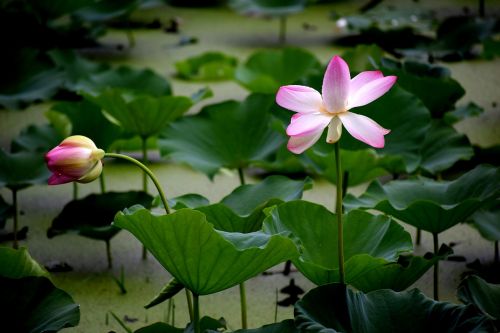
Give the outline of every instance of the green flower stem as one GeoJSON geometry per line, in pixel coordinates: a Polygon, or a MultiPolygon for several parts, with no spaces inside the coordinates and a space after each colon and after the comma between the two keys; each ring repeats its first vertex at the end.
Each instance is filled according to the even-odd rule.
{"type": "MultiPolygon", "coordinates": [[[[240,293],[241,315],[242,328],[245,329],[248,327],[247,324],[247,309],[246,296],[245,283],[243,282],[239,284],[240,293]]],[[[238,168],[238,172],[240,183],[241,185],[245,185],[245,181],[243,169],[242,167],[238,168]]]]}
{"type": "Polygon", "coordinates": [[[104,176],[104,171],[102,172],[101,173],[99,177],[101,193],[103,194],[106,193],[106,184],[104,176]]]}
{"type": "MultiPolygon", "coordinates": [[[[437,262],[434,265],[433,286],[433,295],[435,300],[438,301],[439,299],[439,261],[435,261],[437,262]]],[[[438,233],[433,233],[433,241],[434,253],[437,257],[438,253],[438,233]]]]}
{"type": "Polygon", "coordinates": [[[18,228],[18,211],[17,194],[17,190],[15,189],[11,189],[12,195],[12,204],[14,209],[13,216],[13,247],[14,249],[18,249],[19,245],[18,244],[17,234],[18,228]]]}
{"type": "Polygon", "coordinates": [[[134,164],[143,170],[151,179],[155,185],[165,209],[166,214],[170,214],[170,209],[165,195],[157,178],[151,170],[142,163],[135,159],[126,155],[114,153],[105,153],[104,157],[109,157],[126,160],[134,164]]]}
{"type": "Polygon", "coordinates": [[[194,319],[193,324],[194,322],[194,332],[197,333],[201,333],[200,326],[200,314],[199,299],[199,295],[193,293],[194,303],[194,319]]]}
{"type": "Polygon", "coordinates": [[[76,182],[72,182],[73,186],[73,200],[77,200],[78,198],[78,183],[76,182]]]}
{"type": "MultiPolygon", "coordinates": [[[[148,165],[148,157],[147,142],[147,138],[145,137],[141,137],[142,149],[142,162],[144,165],[148,165]]],[[[148,174],[145,172],[143,172],[143,191],[148,194],[148,174]]],[[[147,259],[147,250],[143,244],[142,253],[142,259],[145,260],[147,259]]]]}
{"type": "MultiPolygon", "coordinates": [[[[152,171],[148,168],[142,163],[135,159],[129,156],[121,154],[113,153],[105,153],[104,157],[109,157],[126,160],[134,164],[143,170],[151,179],[155,185],[165,209],[166,214],[170,214],[170,210],[167,199],[161,186],[157,178],[152,171]]],[[[193,318],[193,309],[191,300],[188,289],[186,291],[187,301],[190,318],[193,318]]]]}
{"type": "Polygon", "coordinates": [[[342,210],[342,203],[343,199],[342,186],[342,173],[340,155],[340,147],[339,142],[334,143],[335,155],[335,162],[337,178],[336,191],[336,208],[335,210],[337,218],[338,236],[338,252],[339,276],[341,284],[345,284],[344,257],[343,239],[342,210]]]}
{"type": "MultiPolygon", "coordinates": [[[[148,165],[149,161],[148,160],[147,139],[148,138],[142,137],[141,137],[142,149],[142,162],[144,165],[148,165]]],[[[143,174],[143,191],[147,193],[148,191],[148,175],[145,171],[143,174]]]]}

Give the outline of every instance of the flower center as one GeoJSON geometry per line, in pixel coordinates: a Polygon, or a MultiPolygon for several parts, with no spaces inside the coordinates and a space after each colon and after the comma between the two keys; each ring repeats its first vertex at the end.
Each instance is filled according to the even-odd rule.
{"type": "Polygon", "coordinates": [[[345,108],[340,110],[337,110],[333,112],[330,111],[322,104],[319,110],[322,113],[326,115],[331,116],[337,115],[341,113],[342,113],[349,111],[345,108]]]}

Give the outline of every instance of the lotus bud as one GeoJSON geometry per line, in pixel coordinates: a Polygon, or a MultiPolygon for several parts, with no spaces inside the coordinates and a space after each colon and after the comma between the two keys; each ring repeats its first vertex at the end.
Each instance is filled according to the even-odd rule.
{"type": "Polygon", "coordinates": [[[93,141],[84,136],[76,135],[65,139],[56,147],[51,150],[44,156],[48,167],[52,174],[48,181],[48,185],[57,185],[75,181],[81,183],[87,183],[92,181],[99,177],[102,171],[102,164],[101,160],[104,156],[105,152],[101,149],[97,148],[93,141]]]}

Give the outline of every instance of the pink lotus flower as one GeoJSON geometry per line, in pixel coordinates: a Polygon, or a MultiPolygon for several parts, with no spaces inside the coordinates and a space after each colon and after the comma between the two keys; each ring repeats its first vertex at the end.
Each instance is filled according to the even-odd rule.
{"type": "Polygon", "coordinates": [[[298,113],[292,116],[291,121],[286,131],[290,137],[287,147],[293,153],[300,154],[315,143],[321,136],[324,129],[328,126],[327,143],[336,143],[340,138],[343,125],[352,136],[365,143],[376,148],[384,148],[384,136],[390,132],[368,117],[348,111],[353,108],[365,105],[375,100],[387,92],[394,84],[397,78],[396,76],[385,76],[379,71],[365,71],[351,79],[348,65],[340,56],[334,56],[328,66],[323,79],[322,94],[310,87],[297,85],[282,86],[277,93],[276,102],[282,107],[298,113]]]}
{"type": "Polygon", "coordinates": [[[45,157],[46,162],[49,170],[53,173],[48,181],[48,185],[55,185],[62,184],[74,181],[82,183],[87,183],[96,179],[102,173],[102,164],[101,160],[104,156],[104,151],[96,147],[92,140],[83,136],[75,135],[77,136],[71,136],[63,140],[59,145],[48,152],[45,157]]]}

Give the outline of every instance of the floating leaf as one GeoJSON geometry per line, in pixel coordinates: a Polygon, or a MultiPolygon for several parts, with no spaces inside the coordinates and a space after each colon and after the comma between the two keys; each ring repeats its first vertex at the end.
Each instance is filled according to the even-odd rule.
{"type": "Polygon", "coordinates": [[[178,162],[185,162],[194,168],[203,172],[211,178],[223,167],[234,169],[247,167],[254,161],[265,158],[279,147],[285,139],[270,128],[269,123],[270,117],[269,110],[274,100],[273,96],[252,94],[244,102],[229,101],[205,107],[200,113],[194,116],[185,117],[174,123],[161,133],[158,142],[162,156],[167,156],[178,162]]]}
{"type": "Polygon", "coordinates": [[[133,332],[136,333],[183,333],[186,331],[183,329],[174,327],[170,325],[163,322],[158,322],[141,328],[133,332]]]}
{"type": "Polygon", "coordinates": [[[314,55],[304,50],[296,48],[286,48],[279,50],[273,50],[259,51],[252,54],[245,64],[237,69],[235,75],[236,81],[252,92],[258,93],[275,94],[281,86],[294,83],[304,76],[309,74],[322,72],[323,68],[314,55]]]}
{"type": "Polygon", "coordinates": [[[74,16],[86,22],[101,22],[108,21],[122,17],[127,16],[132,12],[139,7],[140,1],[138,0],[123,0],[119,1],[104,1],[94,2],[84,7],[79,9],[73,13],[74,16]]]}
{"type": "Polygon", "coordinates": [[[102,194],[92,194],[80,199],[74,200],[65,205],[62,211],[53,221],[51,226],[46,233],[49,238],[69,232],[75,232],[80,235],[94,239],[103,240],[109,240],[121,230],[111,224],[116,213],[124,208],[139,204],[145,207],[150,207],[153,199],[150,195],[143,192],[130,191],[125,193],[115,192],[109,192],[102,194]]]}
{"type": "Polygon", "coordinates": [[[189,98],[180,96],[166,96],[160,97],[142,96],[136,97],[129,101],[126,100],[118,90],[108,89],[97,96],[93,96],[87,95],[88,98],[100,106],[107,117],[114,123],[122,127],[125,132],[145,138],[158,134],[161,131],[171,122],[180,117],[193,105],[189,98]]]}
{"type": "Polygon", "coordinates": [[[443,119],[446,123],[451,125],[456,123],[460,121],[471,117],[475,117],[483,113],[484,109],[471,101],[469,104],[462,106],[456,108],[455,110],[444,113],[443,119]]]}
{"type": "Polygon", "coordinates": [[[245,234],[224,232],[215,230],[202,213],[194,210],[182,209],[171,214],[162,216],[154,216],[147,209],[136,208],[131,210],[126,210],[116,215],[114,225],[127,230],[134,234],[162,265],[169,272],[181,283],[194,293],[201,295],[214,293],[234,286],[256,275],[277,264],[297,256],[296,247],[291,240],[279,235],[270,236],[261,232],[257,232],[245,234]]]}
{"type": "Polygon", "coordinates": [[[368,70],[373,70],[377,68],[382,58],[384,52],[376,45],[362,45],[364,44],[356,46],[354,49],[349,49],[342,54],[342,58],[349,64],[349,68],[351,72],[360,72],[368,70]]]}
{"type": "Polygon", "coordinates": [[[303,11],[305,9],[306,1],[304,0],[230,0],[228,4],[235,11],[243,15],[247,15],[263,17],[276,17],[285,16],[303,11]]]}
{"type": "Polygon", "coordinates": [[[485,314],[495,321],[496,329],[500,328],[500,310],[499,306],[500,302],[500,285],[488,283],[479,277],[474,275],[470,275],[461,282],[458,288],[458,298],[465,304],[473,304],[485,314]]]}
{"type": "Polygon", "coordinates": [[[417,289],[401,292],[395,292],[391,290],[379,290],[367,293],[353,291],[340,284],[332,284],[315,288],[306,294],[295,306],[295,323],[300,331],[313,333],[326,332],[386,333],[405,332],[440,332],[444,333],[461,332],[495,332],[492,322],[484,316],[473,306],[465,306],[444,302],[438,302],[428,298],[417,289]]]}
{"type": "Polygon", "coordinates": [[[489,199],[497,197],[500,190],[500,169],[489,166],[479,166],[453,181],[439,182],[421,177],[415,179],[395,181],[382,185],[377,181],[371,183],[366,192],[358,198],[352,196],[348,194],[344,201],[344,205],[347,210],[359,208],[370,209],[376,209],[423,230],[433,233],[439,233],[450,228],[458,223],[463,222],[489,199]]]}
{"type": "MultiPolygon", "coordinates": [[[[339,281],[338,265],[337,228],[336,215],[332,213],[322,206],[304,201],[293,201],[280,205],[272,210],[264,222],[264,230],[273,234],[281,234],[288,235],[297,245],[301,256],[293,261],[294,265],[311,281],[319,285],[339,281]]],[[[376,216],[360,211],[353,211],[343,217],[344,223],[344,250],[346,282],[357,287],[355,281],[369,271],[396,261],[400,254],[411,251],[412,249],[411,237],[402,227],[388,217],[380,215],[376,216]]]]}
{"type": "Polygon", "coordinates": [[[111,123],[102,113],[100,107],[88,101],[84,100],[79,102],[64,102],[53,105],[52,110],[68,118],[71,125],[70,134],[75,135],[82,135],[91,138],[97,147],[106,151],[122,134],[121,128],[116,125],[111,123]]]}
{"type": "Polygon", "coordinates": [[[5,186],[11,189],[19,190],[35,184],[47,183],[50,173],[46,166],[44,159],[44,154],[35,152],[26,152],[8,153],[1,149],[0,150],[0,187],[5,186]]]}
{"type": "Polygon", "coordinates": [[[38,264],[30,255],[27,249],[23,247],[18,250],[5,247],[0,247],[0,261],[3,265],[0,265],[0,277],[12,279],[18,279],[33,276],[39,277],[44,276],[49,276],[45,269],[38,264]]]}
{"type": "Polygon", "coordinates": [[[443,67],[420,62],[410,61],[400,62],[385,58],[382,59],[381,68],[385,75],[396,75],[398,78],[398,83],[401,87],[410,92],[419,98],[429,110],[434,118],[441,118],[445,112],[453,110],[456,102],[465,94],[465,90],[456,80],[452,78],[449,70],[443,67]],[[439,90],[439,94],[434,93],[439,90]]]}
{"type": "Polygon", "coordinates": [[[80,314],[79,305],[75,304],[70,295],[54,286],[47,277],[26,277],[18,279],[12,279],[0,277],[0,289],[2,296],[0,303],[0,308],[2,311],[2,329],[8,332],[32,332],[36,333],[49,332],[56,332],[66,327],[73,327],[78,325],[80,318],[80,314]]]}
{"type": "Polygon", "coordinates": [[[421,149],[422,160],[419,167],[432,174],[436,174],[445,170],[451,167],[459,160],[469,160],[474,154],[472,147],[466,136],[457,132],[453,127],[446,125],[442,122],[434,121],[426,136],[421,149]]]}
{"type": "Polygon", "coordinates": [[[238,62],[237,58],[230,56],[220,52],[205,52],[203,54],[182,60],[175,63],[178,77],[188,80],[225,80],[233,77],[235,68],[238,62]]]}
{"type": "Polygon", "coordinates": [[[178,293],[183,289],[184,289],[184,285],[180,283],[174,278],[173,278],[163,287],[159,294],[155,296],[153,300],[151,300],[148,304],[144,306],[147,310],[148,309],[165,301],[172,298],[174,296],[178,293]]]}

